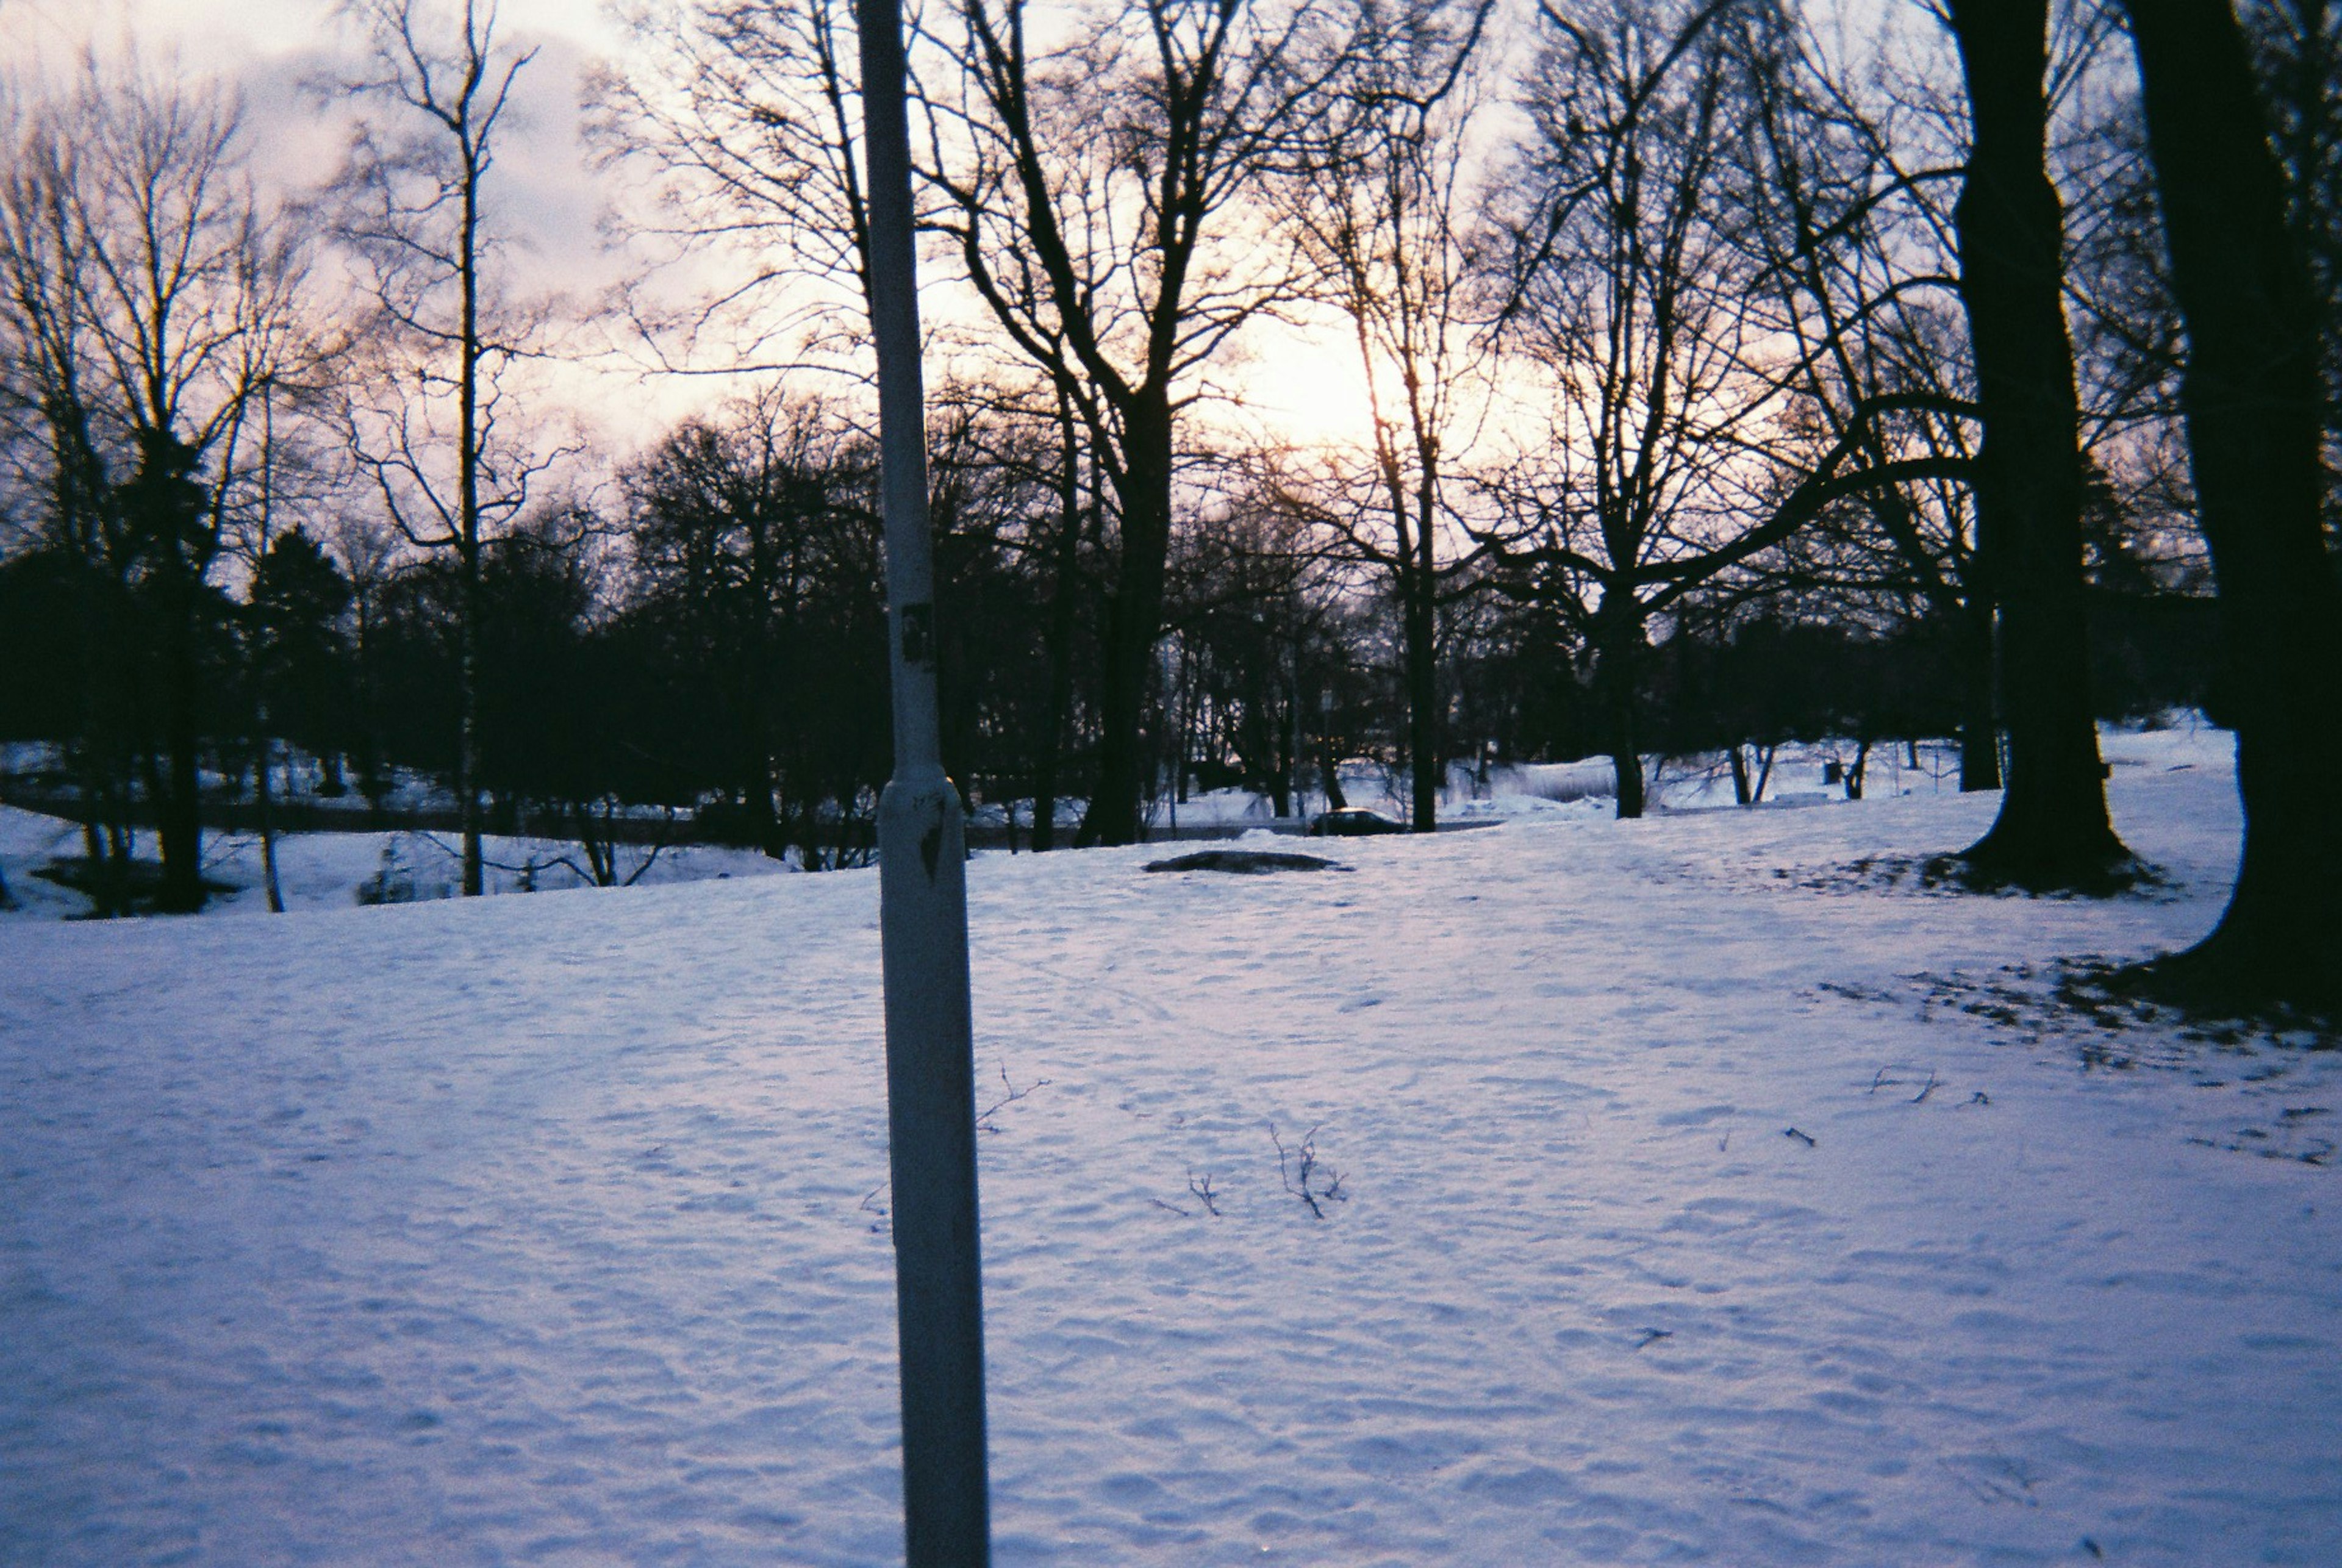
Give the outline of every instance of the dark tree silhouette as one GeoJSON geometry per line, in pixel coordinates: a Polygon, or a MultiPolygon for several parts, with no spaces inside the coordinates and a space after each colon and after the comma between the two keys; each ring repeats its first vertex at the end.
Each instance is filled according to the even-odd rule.
{"type": "Polygon", "coordinates": [[[2235,726],[2246,831],[2238,879],[2219,925],[2200,945],[2160,966],[2168,976],[2217,995],[2332,1005],[2342,999],[2342,823],[2330,796],[2342,770],[2342,588],[2322,531],[2320,337],[2311,278],[2287,218],[2287,189],[2239,26],[2226,0],[2125,0],[2137,54],[2171,272],[2188,340],[2182,396],[2202,524],[2217,580],[2222,663],[2219,707],[2235,726]]]}
{"type": "Polygon", "coordinates": [[[2083,481],[2074,361],[2064,310],[2062,207],[2047,170],[2047,0],[1951,0],[1947,15],[1963,63],[1972,128],[1968,171],[1954,214],[1985,435],[1974,474],[1986,579],[2000,606],[2002,688],[2009,761],[2000,811],[1990,832],[1964,854],[1977,875],[2037,886],[2103,886],[2129,859],[2108,818],[2089,694],[2081,543],[2083,481]]]}
{"type": "Polygon", "coordinates": [[[245,176],[237,105],[222,91],[155,76],[135,57],[110,66],[94,58],[36,114],[5,235],[13,311],[20,327],[29,327],[55,465],[51,487],[61,537],[84,566],[104,565],[84,586],[124,612],[111,629],[134,634],[127,728],[142,749],[158,740],[168,766],[145,765],[145,790],[159,814],[163,872],[156,907],[187,913],[202,906],[199,754],[224,604],[208,578],[222,552],[227,504],[248,410],[291,346],[285,325],[298,274],[295,255],[245,176]]]}

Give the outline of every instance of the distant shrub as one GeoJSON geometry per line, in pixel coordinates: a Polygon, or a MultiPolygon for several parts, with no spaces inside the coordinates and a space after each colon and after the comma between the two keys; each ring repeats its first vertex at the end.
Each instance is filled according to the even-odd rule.
{"type": "Polygon", "coordinates": [[[375,874],[359,884],[355,890],[356,902],[361,905],[401,904],[417,901],[418,896],[414,870],[402,853],[398,840],[395,838],[385,844],[379,867],[375,874]]]}

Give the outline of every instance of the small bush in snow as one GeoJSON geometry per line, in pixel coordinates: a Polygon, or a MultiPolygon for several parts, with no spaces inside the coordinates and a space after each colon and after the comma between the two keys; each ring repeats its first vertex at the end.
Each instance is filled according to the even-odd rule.
{"type": "Polygon", "coordinates": [[[383,846],[380,867],[374,875],[360,883],[355,889],[356,902],[363,906],[415,903],[418,897],[413,867],[405,861],[396,840],[393,839],[383,846]]]}

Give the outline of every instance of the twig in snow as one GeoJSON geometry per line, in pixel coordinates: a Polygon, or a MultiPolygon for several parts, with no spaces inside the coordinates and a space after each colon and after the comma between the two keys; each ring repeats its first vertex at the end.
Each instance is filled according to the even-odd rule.
{"type": "Polygon", "coordinates": [[[975,1124],[987,1132],[997,1134],[1000,1129],[989,1119],[998,1111],[1023,1099],[1041,1087],[1047,1086],[1052,1081],[1043,1077],[1021,1091],[1015,1087],[1006,1072],[1004,1058],[997,1061],[1000,1078],[1006,1091],[1006,1095],[978,1114],[975,1124]]]}
{"type": "Polygon", "coordinates": [[[1160,1199],[1150,1196],[1150,1202],[1158,1207],[1183,1217],[1192,1217],[1191,1211],[1174,1205],[1160,1199]]]}
{"type": "Polygon", "coordinates": [[[1817,1146],[1817,1139],[1793,1126],[1784,1130],[1785,1136],[1801,1143],[1809,1148],[1817,1146]]]}
{"type": "Polygon", "coordinates": [[[1634,1351],[1637,1352],[1657,1342],[1673,1336],[1673,1332],[1654,1327],[1646,1327],[1642,1332],[1643,1337],[1632,1347],[1634,1351]]]}
{"type": "Polygon", "coordinates": [[[863,1196],[858,1207],[863,1211],[877,1215],[877,1222],[871,1224],[868,1230],[873,1233],[877,1233],[882,1230],[888,1218],[888,1210],[885,1204],[873,1204],[872,1200],[887,1188],[889,1182],[882,1182],[863,1196]]]}
{"type": "MultiPolygon", "coordinates": [[[[1882,1087],[1901,1085],[1910,1083],[1912,1079],[1890,1076],[1895,1074],[1916,1072],[1916,1068],[1900,1063],[1886,1064],[1877,1071],[1872,1084],[1867,1093],[1874,1094],[1882,1087]]],[[[1926,1099],[1940,1084],[1936,1069],[1931,1065],[1927,1070],[1927,1084],[1910,1103],[1917,1104],[1926,1099]]]]}
{"type": "Polygon", "coordinates": [[[1323,1201],[1346,1202],[1346,1195],[1340,1191],[1343,1177],[1319,1161],[1313,1144],[1317,1127],[1313,1126],[1295,1149],[1289,1151],[1278,1136],[1273,1122],[1268,1128],[1279,1155],[1280,1175],[1286,1190],[1301,1200],[1319,1220],[1324,1217],[1323,1201]]]}
{"type": "Polygon", "coordinates": [[[1992,1104],[1988,1096],[1983,1090],[1973,1093],[1970,1102],[1966,1103],[1970,1105],[1982,1105],[1988,1106],[1992,1104]]]}
{"type": "Polygon", "coordinates": [[[1208,1213],[1215,1217],[1219,1217],[1220,1213],[1216,1202],[1216,1195],[1212,1189],[1212,1173],[1206,1173],[1199,1184],[1191,1168],[1187,1177],[1187,1190],[1201,1202],[1208,1213]]]}

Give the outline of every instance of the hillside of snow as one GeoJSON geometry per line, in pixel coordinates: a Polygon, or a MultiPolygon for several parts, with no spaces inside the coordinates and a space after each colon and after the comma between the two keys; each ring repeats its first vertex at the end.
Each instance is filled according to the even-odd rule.
{"type": "MultiPolygon", "coordinates": [[[[1572,808],[1466,834],[1312,844],[1352,870],[1255,877],[1143,874],[1153,849],[980,857],[971,864],[996,1561],[1037,1563],[2332,1564],[2342,1562],[2342,1058],[2252,1039],[2203,1040],[2156,1021],[2104,1030],[2045,1006],[2048,960],[2183,944],[2217,916],[2237,826],[2226,736],[2176,731],[2109,737],[2117,825],[2171,885],[2112,903],[1937,895],[1891,871],[1981,833],[1995,798],[1935,794],[1620,823],[1572,808]]],[[[0,925],[0,1564],[880,1563],[901,1559],[875,874],[845,872],[220,920],[0,925]]]]}

